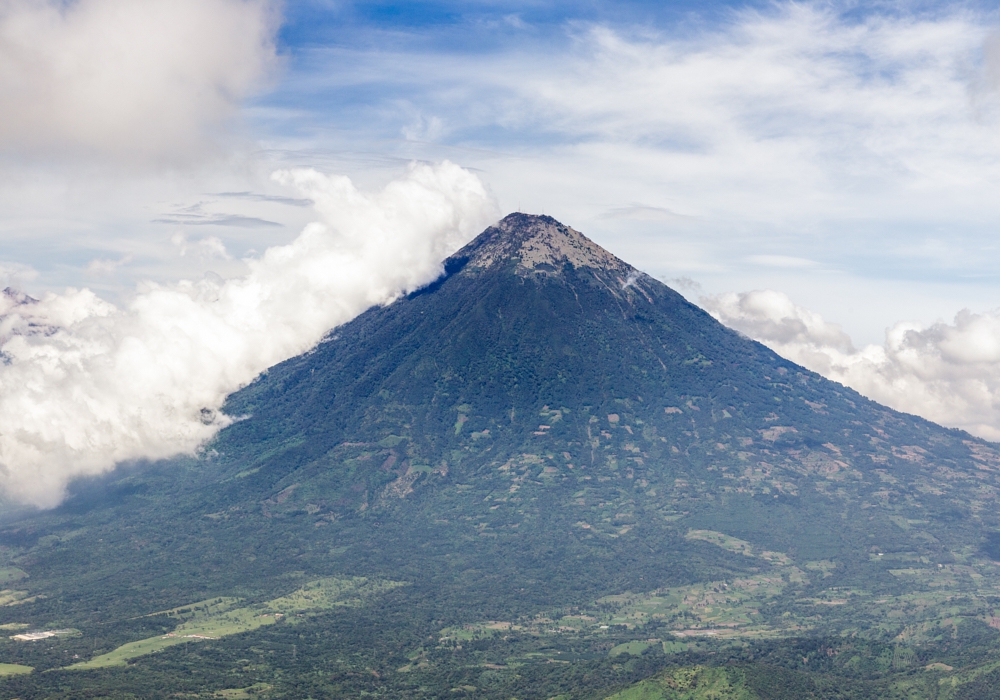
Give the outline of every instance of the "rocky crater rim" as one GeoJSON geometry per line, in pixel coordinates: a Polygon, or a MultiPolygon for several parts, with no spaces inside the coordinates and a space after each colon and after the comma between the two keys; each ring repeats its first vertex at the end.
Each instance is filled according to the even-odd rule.
{"type": "Polygon", "coordinates": [[[568,263],[576,267],[587,267],[617,272],[627,277],[635,272],[634,268],[618,258],[579,232],[548,216],[512,213],[493,226],[487,229],[475,239],[455,254],[456,258],[467,258],[469,267],[487,268],[515,259],[519,270],[542,272],[560,270],[568,263]]]}

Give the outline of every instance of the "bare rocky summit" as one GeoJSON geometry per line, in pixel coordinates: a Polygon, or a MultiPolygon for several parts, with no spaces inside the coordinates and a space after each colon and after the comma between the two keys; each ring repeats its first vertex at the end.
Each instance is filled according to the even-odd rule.
{"type": "Polygon", "coordinates": [[[489,268],[514,262],[520,272],[551,272],[560,270],[567,264],[577,267],[593,268],[620,275],[623,283],[638,272],[632,266],[618,258],[577,231],[560,223],[552,217],[513,213],[485,231],[452,257],[459,259],[467,258],[469,266],[475,268],[489,268]]]}

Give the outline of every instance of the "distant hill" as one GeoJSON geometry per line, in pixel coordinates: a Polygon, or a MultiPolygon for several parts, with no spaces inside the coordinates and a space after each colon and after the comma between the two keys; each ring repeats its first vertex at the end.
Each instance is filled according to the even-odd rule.
{"type": "Polygon", "coordinates": [[[700,697],[725,690],[733,697],[979,697],[1000,675],[1000,597],[999,452],[995,445],[876,404],[787,360],[724,326],[674,292],[550,217],[511,214],[447,260],[441,280],[332,331],[313,351],[276,366],[228,401],[225,411],[236,419],[197,459],[139,466],[76,487],[75,496],[56,511],[11,523],[0,532],[7,569],[0,569],[0,623],[65,632],[41,642],[2,641],[0,660],[39,670],[67,667],[75,654],[79,669],[12,675],[0,687],[19,697],[80,697],[79,693],[203,693],[242,688],[247,697],[606,697],[700,697]]]}

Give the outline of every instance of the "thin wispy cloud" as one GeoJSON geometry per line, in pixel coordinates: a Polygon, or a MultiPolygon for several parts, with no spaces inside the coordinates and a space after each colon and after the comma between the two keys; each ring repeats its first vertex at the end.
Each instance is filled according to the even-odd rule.
{"type": "Polygon", "coordinates": [[[116,259],[93,259],[87,265],[87,272],[94,275],[103,276],[110,275],[114,273],[121,267],[130,263],[133,259],[131,255],[127,255],[116,259]]]}
{"type": "Polygon", "coordinates": [[[317,100],[342,96],[346,107],[336,115],[353,136],[372,143],[409,130],[415,112],[426,125],[435,119],[448,126],[429,139],[442,146],[486,147],[508,155],[466,159],[484,169],[505,206],[533,210],[546,207],[572,219],[610,220],[608,212],[623,213],[634,203],[699,218],[701,245],[718,258],[739,261],[779,237],[791,245],[787,255],[809,259],[834,256],[846,270],[856,266],[858,253],[878,257],[900,270],[897,252],[901,240],[928,235],[942,225],[974,244],[963,262],[970,266],[993,264],[994,256],[980,257],[974,243],[986,222],[1000,216],[1000,202],[992,195],[1000,175],[1000,120],[982,105],[994,101],[990,28],[984,19],[964,11],[923,18],[873,13],[860,20],[842,15],[829,5],[781,4],[763,12],[734,13],[728,22],[676,37],[668,29],[637,31],[598,25],[567,27],[561,52],[526,41],[479,54],[455,56],[439,51],[316,49],[302,59],[301,71],[284,87],[286,99],[317,100]],[[359,91],[369,99],[358,105],[359,91]]]}
{"type": "Polygon", "coordinates": [[[248,201],[273,203],[291,206],[302,207],[306,207],[311,206],[312,202],[308,199],[258,193],[250,192],[222,192],[213,194],[216,197],[248,201]]]}
{"type": "Polygon", "coordinates": [[[603,220],[626,219],[630,220],[680,224],[689,222],[693,217],[678,213],[666,208],[640,205],[616,207],[598,215],[597,219],[603,220]]]}
{"type": "Polygon", "coordinates": [[[747,258],[747,261],[752,264],[766,267],[803,269],[804,268],[814,268],[819,264],[815,261],[794,256],[778,255],[752,255],[747,258]]]}
{"type": "Polygon", "coordinates": [[[281,227],[280,223],[259,218],[240,215],[224,214],[203,214],[199,215],[178,215],[153,219],[153,223],[158,223],[187,226],[222,226],[244,228],[260,228],[281,227]]]}

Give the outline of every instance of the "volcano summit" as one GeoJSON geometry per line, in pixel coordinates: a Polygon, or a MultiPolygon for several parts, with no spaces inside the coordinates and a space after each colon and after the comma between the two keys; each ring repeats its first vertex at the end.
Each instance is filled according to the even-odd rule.
{"type": "Polygon", "coordinates": [[[1,623],[74,630],[46,649],[13,640],[1,643],[2,661],[55,671],[0,680],[19,697],[55,697],[53,688],[206,693],[234,687],[274,697],[604,697],[635,681],[622,697],[680,697],[725,686],[731,697],[971,697],[998,675],[999,534],[1000,454],[992,444],[879,405],[780,357],[719,323],[665,286],[550,217],[511,214],[449,258],[436,282],[339,327],[311,352],[278,365],[230,398],[225,411],[241,419],[220,433],[200,458],[148,465],[84,485],[58,510],[4,526],[10,606],[0,608],[1,623]]]}

